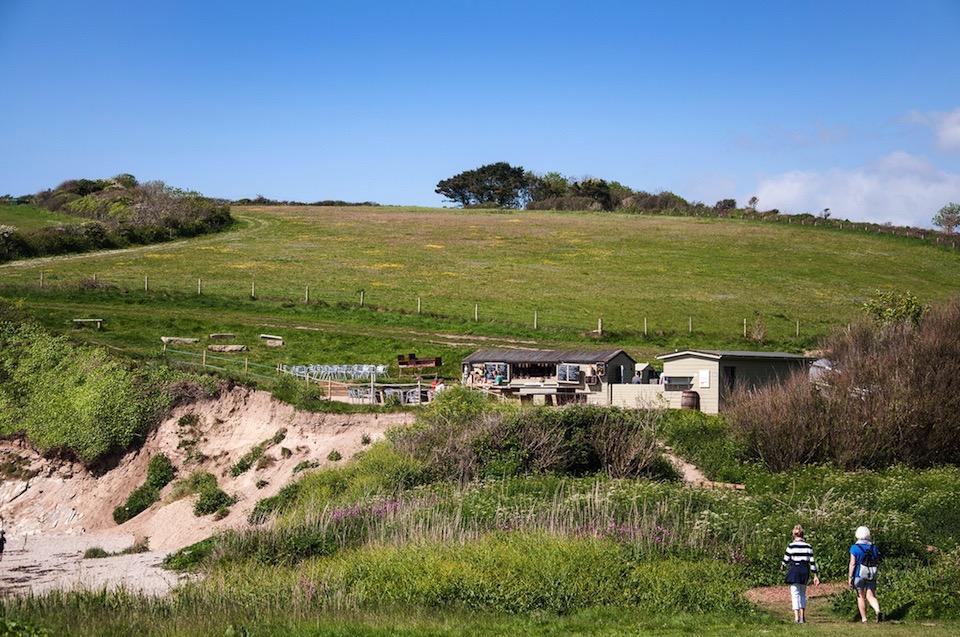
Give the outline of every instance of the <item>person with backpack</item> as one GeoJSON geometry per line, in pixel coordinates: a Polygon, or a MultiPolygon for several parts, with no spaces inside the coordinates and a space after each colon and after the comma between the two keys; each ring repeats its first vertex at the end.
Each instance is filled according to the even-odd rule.
{"type": "Polygon", "coordinates": [[[813,582],[816,587],[820,584],[816,563],[812,546],[804,540],[804,529],[798,524],[793,528],[792,539],[785,552],[781,565],[781,569],[786,568],[785,583],[790,586],[791,601],[796,623],[805,623],[805,610],[807,605],[806,590],[811,573],[813,574],[813,582]]]}
{"type": "Polygon", "coordinates": [[[872,543],[871,532],[866,526],[857,527],[855,534],[856,542],[851,546],[848,573],[850,585],[857,593],[857,604],[862,623],[867,623],[867,602],[874,609],[878,623],[883,621],[884,617],[880,609],[879,602],[876,596],[876,582],[879,564],[881,559],[878,547],[872,543]]]}

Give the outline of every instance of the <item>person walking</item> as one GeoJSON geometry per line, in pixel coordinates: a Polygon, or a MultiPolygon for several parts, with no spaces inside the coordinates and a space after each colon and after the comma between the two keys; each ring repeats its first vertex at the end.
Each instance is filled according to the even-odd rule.
{"type": "Polygon", "coordinates": [[[791,603],[796,623],[801,624],[806,622],[805,613],[807,602],[806,589],[812,573],[814,586],[819,586],[820,582],[817,572],[817,567],[812,546],[805,541],[803,527],[798,524],[792,529],[792,539],[785,552],[781,565],[781,569],[787,568],[785,581],[790,587],[791,603]]]}
{"type": "Polygon", "coordinates": [[[878,547],[872,543],[871,531],[865,525],[856,529],[855,536],[856,542],[851,546],[848,573],[850,585],[857,593],[857,604],[861,620],[864,624],[868,621],[866,607],[868,603],[873,608],[878,623],[884,620],[876,594],[876,580],[881,557],[878,547]]]}
{"type": "Polygon", "coordinates": [[[0,529],[0,561],[2,561],[4,551],[6,542],[5,534],[5,530],[0,529]]]}

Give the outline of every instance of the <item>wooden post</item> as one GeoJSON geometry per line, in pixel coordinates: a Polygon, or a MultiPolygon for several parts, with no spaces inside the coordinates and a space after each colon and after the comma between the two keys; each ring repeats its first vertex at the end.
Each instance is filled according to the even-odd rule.
{"type": "Polygon", "coordinates": [[[364,303],[365,291],[361,289],[360,294],[360,302],[359,300],[360,307],[364,307],[364,303]]]}
{"type": "Polygon", "coordinates": [[[163,344],[162,351],[165,352],[166,352],[167,348],[167,343],[164,342],[163,344]]]}
{"type": "Polygon", "coordinates": [[[747,320],[745,317],[743,320],[743,337],[746,338],[747,334],[747,320]]]}
{"type": "Polygon", "coordinates": [[[146,274],[144,277],[144,291],[147,292],[149,291],[148,281],[148,277],[146,274]]]}
{"type": "Polygon", "coordinates": [[[799,337],[800,329],[800,322],[798,319],[796,322],[796,337],[799,337]]]}
{"type": "Polygon", "coordinates": [[[203,350],[202,355],[202,366],[205,367],[206,365],[206,360],[207,354],[206,350],[203,350]]]}
{"type": "Polygon", "coordinates": [[[304,302],[305,304],[309,304],[310,300],[310,294],[309,285],[306,285],[305,288],[304,302]]]}
{"type": "Polygon", "coordinates": [[[692,317],[688,317],[688,333],[692,333],[692,317]]]}
{"type": "Polygon", "coordinates": [[[97,275],[95,272],[92,277],[94,284],[98,283],[97,282],[97,275]]]}
{"type": "Polygon", "coordinates": [[[538,312],[536,309],[534,312],[534,317],[533,326],[534,330],[538,330],[538,312]]]}
{"type": "Polygon", "coordinates": [[[244,372],[247,373],[248,371],[248,357],[245,357],[244,360],[244,372]]]}
{"type": "Polygon", "coordinates": [[[371,373],[370,382],[370,398],[371,404],[376,404],[375,385],[375,379],[376,375],[371,373]]]}
{"type": "Polygon", "coordinates": [[[421,314],[421,309],[422,305],[421,302],[421,298],[419,295],[417,298],[417,315],[421,314]]]}
{"type": "Polygon", "coordinates": [[[477,321],[479,320],[479,304],[475,302],[474,320],[477,321]]]}
{"type": "Polygon", "coordinates": [[[601,336],[602,336],[603,332],[603,320],[601,316],[599,319],[598,317],[597,330],[597,334],[601,336]]]}
{"type": "Polygon", "coordinates": [[[256,297],[255,279],[254,278],[251,282],[251,299],[255,299],[256,297]]]}
{"type": "Polygon", "coordinates": [[[197,278],[197,296],[201,295],[202,291],[202,282],[201,278],[197,278]]]}
{"type": "Polygon", "coordinates": [[[647,323],[647,319],[648,318],[644,317],[644,336],[646,337],[648,333],[647,323]]]}

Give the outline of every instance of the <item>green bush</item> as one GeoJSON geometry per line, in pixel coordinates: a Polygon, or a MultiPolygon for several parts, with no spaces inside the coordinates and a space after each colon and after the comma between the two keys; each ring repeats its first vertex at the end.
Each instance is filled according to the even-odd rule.
{"type": "Polygon", "coordinates": [[[244,473],[252,467],[254,463],[263,455],[264,451],[263,446],[257,445],[245,454],[231,467],[230,472],[231,476],[236,477],[244,473]]]}
{"type": "Polygon", "coordinates": [[[113,512],[113,519],[118,524],[122,524],[131,519],[151,506],[151,505],[159,500],[159,492],[157,488],[145,483],[130,493],[125,503],[115,508],[113,512]]]}
{"type": "Polygon", "coordinates": [[[158,490],[162,489],[174,479],[176,471],[170,459],[164,454],[160,453],[151,457],[148,465],[146,483],[158,490]]]}
{"type": "Polygon", "coordinates": [[[216,540],[213,536],[178,550],[166,556],[163,561],[163,568],[178,571],[190,571],[195,570],[209,559],[216,545],[216,540]]]}
{"type": "Polygon", "coordinates": [[[194,514],[197,516],[202,516],[214,513],[221,509],[226,508],[235,503],[237,499],[229,495],[214,484],[214,486],[204,488],[200,490],[198,499],[194,506],[194,514]]]}
{"type": "Polygon", "coordinates": [[[83,559],[92,559],[105,558],[110,556],[111,554],[107,552],[107,551],[100,547],[91,547],[86,550],[83,555],[83,559]]]}
{"type": "Polygon", "coordinates": [[[331,450],[327,456],[327,460],[332,462],[336,462],[342,460],[342,456],[339,451],[335,450],[331,450]]]}

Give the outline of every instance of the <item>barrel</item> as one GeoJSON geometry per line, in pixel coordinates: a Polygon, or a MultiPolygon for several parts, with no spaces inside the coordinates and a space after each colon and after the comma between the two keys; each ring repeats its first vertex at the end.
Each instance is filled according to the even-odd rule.
{"type": "Polygon", "coordinates": [[[682,392],[681,403],[681,408],[700,411],[700,397],[697,391],[686,390],[682,392]]]}

